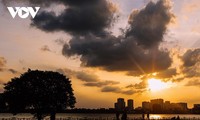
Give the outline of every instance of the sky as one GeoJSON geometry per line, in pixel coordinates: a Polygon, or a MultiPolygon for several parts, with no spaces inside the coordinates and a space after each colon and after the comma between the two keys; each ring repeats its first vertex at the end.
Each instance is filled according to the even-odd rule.
{"type": "Polygon", "coordinates": [[[135,107],[141,106],[141,101],[148,101],[151,99],[160,98],[173,102],[187,102],[190,108],[195,104],[200,103],[200,95],[195,93],[200,90],[200,12],[200,0],[97,0],[74,0],[73,2],[69,0],[37,0],[33,1],[29,0],[0,0],[0,89],[3,93],[3,84],[9,81],[14,77],[18,77],[29,69],[49,70],[59,72],[65,75],[71,79],[76,99],[77,99],[76,108],[108,108],[113,107],[117,98],[134,99],[135,107]],[[19,6],[39,6],[40,10],[34,19],[30,17],[26,19],[21,19],[20,17],[12,18],[6,7],[17,7],[19,6]]]}

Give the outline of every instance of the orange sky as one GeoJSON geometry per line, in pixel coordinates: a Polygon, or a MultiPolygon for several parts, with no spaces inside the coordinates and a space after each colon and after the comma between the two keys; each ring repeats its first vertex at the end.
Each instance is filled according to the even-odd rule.
{"type": "MultiPolygon", "coordinates": [[[[134,99],[135,106],[141,106],[141,101],[149,101],[150,99],[159,98],[173,102],[188,102],[189,107],[193,107],[193,104],[200,103],[200,94],[192,94],[200,91],[200,73],[199,69],[200,65],[200,22],[199,24],[200,14],[199,12],[200,8],[199,0],[171,0],[169,10],[174,16],[166,26],[166,30],[161,41],[158,46],[159,48],[158,52],[167,49],[171,62],[170,66],[153,71],[153,68],[144,68],[136,58],[138,65],[134,62],[129,66],[133,68],[131,73],[127,68],[124,70],[116,70],[121,64],[114,66],[117,61],[113,61],[108,65],[87,66],[81,65],[85,62],[80,59],[82,54],[79,56],[68,56],[62,53],[64,44],[69,44],[69,41],[78,42],[72,39],[74,36],[68,31],[63,30],[46,32],[45,30],[30,26],[31,20],[29,19],[12,18],[3,4],[4,3],[0,0],[0,83],[2,84],[10,80],[10,78],[18,76],[29,68],[35,69],[59,71],[71,78],[72,83],[77,101],[76,107],[90,107],[88,108],[112,107],[117,98],[122,97],[126,99],[134,99]],[[147,81],[152,78],[161,82],[153,82],[153,85],[147,81]],[[138,73],[139,70],[142,71],[144,70],[145,74],[138,73]],[[151,73],[147,70],[152,70],[151,73]],[[158,86],[162,88],[160,90],[158,86]],[[159,89],[155,89],[156,86],[159,89]]],[[[131,12],[137,15],[140,11],[146,9],[149,0],[111,0],[118,8],[117,13],[119,14],[119,18],[109,30],[116,39],[121,39],[118,35],[121,35],[119,28],[129,28],[133,24],[137,24],[130,22],[131,18],[130,16],[131,12]]],[[[58,12],[62,12],[63,8],[55,9],[59,6],[52,5],[48,10],[52,10],[58,12]]],[[[148,48],[143,51],[145,56],[153,50],[148,48]]],[[[10,3],[5,4],[15,6],[19,5],[23,6],[23,2],[16,4],[10,3]]],[[[155,18],[151,25],[155,27],[158,23],[155,18]]],[[[159,62],[163,63],[166,59],[159,59],[159,62]]],[[[142,41],[134,41],[139,44],[143,44],[142,41]]],[[[85,55],[85,59],[90,60],[91,56],[88,59],[85,55]]],[[[157,18],[162,20],[162,16],[157,18]]],[[[91,38],[95,36],[87,35],[91,38]]],[[[1,85],[1,90],[3,89],[3,85],[1,85]]],[[[167,4],[169,0],[165,0],[167,4]]],[[[135,37],[139,37],[133,33],[135,37]]],[[[104,50],[104,54],[108,54],[104,50]]],[[[154,0],[155,3],[158,0],[154,0]]],[[[148,45],[152,45],[149,42],[148,45]]],[[[137,45],[132,47],[138,47],[137,45]]],[[[87,60],[86,63],[90,63],[87,60]]]]}

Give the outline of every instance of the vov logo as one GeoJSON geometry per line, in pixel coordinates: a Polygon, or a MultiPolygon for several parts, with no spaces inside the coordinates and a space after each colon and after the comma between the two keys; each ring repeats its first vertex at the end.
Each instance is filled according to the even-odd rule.
{"type": "Polygon", "coordinates": [[[15,9],[12,7],[7,7],[12,17],[15,18],[18,13],[18,16],[23,19],[27,18],[30,14],[31,15],[33,19],[35,17],[40,8],[41,7],[35,7],[35,11],[33,8],[34,7],[15,7],[15,9]]]}

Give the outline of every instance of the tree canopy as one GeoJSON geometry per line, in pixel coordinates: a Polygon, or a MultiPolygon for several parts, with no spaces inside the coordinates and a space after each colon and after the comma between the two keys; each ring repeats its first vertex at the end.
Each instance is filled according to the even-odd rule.
{"type": "Polygon", "coordinates": [[[47,114],[51,114],[51,118],[55,120],[55,113],[59,111],[67,109],[68,107],[73,108],[76,102],[73,92],[71,81],[63,75],[57,72],[47,71],[31,70],[29,69],[28,71],[23,74],[18,78],[17,77],[12,79],[11,80],[11,81],[6,84],[5,85],[4,89],[5,89],[4,93],[6,101],[8,105],[8,109],[14,113],[18,113],[23,111],[26,110],[31,110],[35,112],[33,112],[37,117],[38,119],[42,119],[43,115],[47,114]]]}

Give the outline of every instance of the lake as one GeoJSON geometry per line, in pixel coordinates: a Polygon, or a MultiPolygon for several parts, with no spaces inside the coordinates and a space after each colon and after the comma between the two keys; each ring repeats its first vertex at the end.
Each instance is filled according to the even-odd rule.
{"type": "MultiPolygon", "coordinates": [[[[56,116],[56,118],[61,119],[69,119],[73,120],[74,118],[74,120],[83,119],[81,120],[86,119],[107,120],[111,120],[115,119],[115,114],[85,114],[69,113],[57,113],[56,116]]],[[[170,118],[179,116],[182,119],[200,119],[200,115],[194,114],[150,114],[150,119],[170,119],[170,118]]],[[[1,120],[4,119],[4,120],[6,119],[17,118],[17,120],[20,120],[25,118],[28,119],[32,119],[33,117],[33,115],[25,113],[24,115],[24,113],[18,114],[15,116],[11,115],[13,114],[4,113],[0,113],[0,118],[1,120]]],[[[140,114],[129,114],[127,115],[129,119],[138,119],[142,118],[142,115],[140,114]]],[[[46,119],[49,119],[49,116],[47,116],[46,119]]]]}

